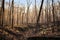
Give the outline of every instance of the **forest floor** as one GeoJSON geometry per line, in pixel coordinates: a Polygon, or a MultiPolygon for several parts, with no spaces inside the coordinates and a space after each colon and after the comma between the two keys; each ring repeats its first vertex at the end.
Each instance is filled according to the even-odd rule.
{"type": "Polygon", "coordinates": [[[12,28],[11,26],[3,26],[5,27],[0,26],[0,39],[7,40],[24,40],[29,37],[60,37],[60,32],[57,31],[57,26],[54,27],[54,29],[54,33],[52,30],[53,28],[51,27],[46,27],[42,26],[41,29],[40,27],[38,31],[35,30],[35,27],[27,26],[29,27],[18,27],[16,26],[12,28]],[[35,33],[35,31],[36,31],[36,32],[35,33]]]}

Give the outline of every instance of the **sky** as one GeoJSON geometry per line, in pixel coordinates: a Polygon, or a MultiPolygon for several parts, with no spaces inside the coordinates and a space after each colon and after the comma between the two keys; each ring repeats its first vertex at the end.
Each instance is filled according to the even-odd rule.
{"type": "MultiPolygon", "coordinates": [[[[27,3],[27,1],[25,0],[14,0],[14,3],[17,4],[21,4],[26,5],[27,3]]],[[[31,3],[34,4],[34,0],[30,0],[31,3]]],[[[37,0],[37,4],[41,3],[39,2],[42,0],[38,1],[40,0],[37,0]]],[[[4,0],[7,2],[9,2],[9,0],[4,0]]]]}
{"type": "MultiPolygon", "coordinates": [[[[27,5],[27,0],[14,0],[14,2],[17,6],[17,4],[20,5],[27,5]]],[[[36,0],[37,5],[40,6],[41,2],[41,0],[36,0]]],[[[35,0],[30,0],[29,3],[30,1],[31,5],[34,5],[35,1],[34,3],[35,0]]],[[[46,5],[47,0],[46,0],[44,0],[44,5],[46,5]]],[[[9,0],[5,0],[5,2],[9,2],[9,0]]],[[[55,4],[58,0],[54,0],[55,4]]],[[[52,1],[50,0],[48,0],[48,1],[52,1]]],[[[10,1],[11,1],[12,0],[10,0],[10,1]]],[[[59,0],[59,1],[60,1],[60,0],[59,0]]]]}

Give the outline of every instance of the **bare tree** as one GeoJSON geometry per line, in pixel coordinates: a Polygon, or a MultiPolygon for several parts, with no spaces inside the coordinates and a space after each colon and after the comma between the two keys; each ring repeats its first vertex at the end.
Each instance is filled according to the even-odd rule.
{"type": "MultiPolygon", "coordinates": [[[[54,14],[55,16],[54,11],[54,7],[53,3],[54,5],[54,0],[52,0],[52,8],[53,18],[53,22],[55,22],[55,17],[54,14]]],[[[55,23],[54,24],[55,26],[55,23]]]]}
{"type": "Polygon", "coordinates": [[[12,17],[12,29],[13,27],[13,18],[14,6],[14,0],[12,0],[12,6],[11,4],[12,8],[12,15],[11,13],[12,17]]]}
{"type": "MultiPolygon", "coordinates": [[[[35,19],[36,21],[37,13],[37,9],[36,0],[35,1],[35,19]]],[[[34,22],[35,22],[35,21],[34,20],[34,22]]]]}
{"type": "Polygon", "coordinates": [[[26,0],[27,2],[27,25],[28,23],[28,17],[29,9],[31,4],[30,0],[26,0]]]}
{"type": "Polygon", "coordinates": [[[49,24],[51,21],[51,13],[50,9],[51,11],[50,6],[50,1],[48,7],[49,5],[49,24]]]}
{"type": "Polygon", "coordinates": [[[3,27],[4,15],[4,9],[5,11],[4,6],[5,0],[2,0],[2,25],[3,27]]]}
{"type": "Polygon", "coordinates": [[[54,24],[52,31],[53,32],[54,32],[55,20],[54,8],[54,7],[53,3],[54,5],[54,0],[52,0],[52,7],[53,19],[53,26],[54,24]]]}
{"type": "Polygon", "coordinates": [[[47,17],[46,15],[47,21],[47,28],[49,23],[48,16],[48,0],[47,1],[47,14],[46,12],[47,17]]]}
{"type": "Polygon", "coordinates": [[[23,7],[22,16],[22,25],[24,20],[24,19],[25,7],[23,7]]]}
{"type": "Polygon", "coordinates": [[[18,8],[20,7],[17,7],[17,26],[18,24],[18,8]]]}
{"type": "Polygon", "coordinates": [[[9,1],[9,23],[11,26],[11,7],[10,0],[9,1]]]}
{"type": "Polygon", "coordinates": [[[35,33],[39,32],[40,28],[39,23],[40,19],[39,21],[41,13],[43,4],[44,2],[44,0],[42,0],[39,12],[37,19],[36,29],[34,33],[35,33]]]}
{"type": "Polygon", "coordinates": [[[2,0],[0,0],[0,25],[2,25],[2,0]]]}
{"type": "Polygon", "coordinates": [[[39,12],[37,19],[37,26],[39,23],[40,17],[42,8],[44,0],[42,0],[39,12]]]}

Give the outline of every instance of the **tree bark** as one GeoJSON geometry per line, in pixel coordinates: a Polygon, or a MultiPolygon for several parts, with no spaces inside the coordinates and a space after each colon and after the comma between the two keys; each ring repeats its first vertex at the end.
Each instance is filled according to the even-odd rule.
{"type": "Polygon", "coordinates": [[[52,0],[52,8],[53,18],[53,22],[55,26],[55,19],[54,8],[54,4],[53,6],[54,0],[52,0]]]}
{"type": "Polygon", "coordinates": [[[37,24],[38,26],[40,19],[39,21],[40,17],[42,8],[44,0],[42,0],[41,5],[39,12],[37,19],[37,24]]]}
{"type": "Polygon", "coordinates": [[[3,27],[4,19],[4,9],[5,11],[4,6],[5,0],[2,0],[2,25],[3,27]]]}
{"type": "Polygon", "coordinates": [[[40,19],[39,21],[41,13],[44,0],[42,0],[39,12],[37,19],[37,22],[36,27],[34,31],[34,33],[36,33],[40,31],[40,24],[39,23],[40,19]]]}
{"type": "Polygon", "coordinates": [[[14,7],[14,0],[12,0],[12,29],[13,27],[13,19],[14,15],[13,17],[14,7]]]}

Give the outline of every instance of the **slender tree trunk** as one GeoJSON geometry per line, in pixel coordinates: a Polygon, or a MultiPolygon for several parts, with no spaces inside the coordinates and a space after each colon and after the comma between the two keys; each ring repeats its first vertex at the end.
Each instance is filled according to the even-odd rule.
{"type": "Polygon", "coordinates": [[[8,12],[8,13],[7,17],[8,15],[7,19],[8,21],[7,25],[10,25],[10,0],[9,1],[8,12]]]}
{"type": "Polygon", "coordinates": [[[35,1],[35,21],[33,22],[36,22],[37,14],[37,9],[36,0],[35,1]]]}
{"type": "Polygon", "coordinates": [[[39,22],[40,20],[39,21],[41,13],[43,5],[44,0],[42,0],[39,12],[37,19],[36,29],[34,33],[35,33],[39,32],[40,28],[39,22]]]}
{"type": "MultiPolygon", "coordinates": [[[[28,23],[28,16],[29,10],[29,6],[27,6],[27,25],[28,23]]],[[[28,4],[28,3],[27,2],[27,4],[28,4]]]]}
{"type": "Polygon", "coordinates": [[[11,9],[10,0],[9,1],[9,26],[11,23],[11,9]]]}
{"type": "Polygon", "coordinates": [[[9,23],[11,26],[11,10],[12,8],[11,7],[10,0],[9,1],[9,10],[10,8],[9,14],[10,14],[9,19],[9,23]]]}
{"type": "MultiPolygon", "coordinates": [[[[4,6],[5,0],[2,0],[2,7],[1,12],[2,10],[1,14],[2,12],[2,27],[4,27],[4,9],[5,11],[4,6]]],[[[2,28],[2,34],[4,32],[2,28]]]]}
{"type": "Polygon", "coordinates": [[[5,11],[4,6],[5,0],[2,0],[2,27],[4,24],[4,9],[5,11]]]}
{"type": "Polygon", "coordinates": [[[49,24],[49,22],[48,18],[49,20],[48,15],[48,0],[47,1],[47,17],[46,15],[47,19],[47,28],[49,24]]]}
{"type": "Polygon", "coordinates": [[[54,4],[53,6],[54,0],[52,0],[52,8],[53,18],[53,22],[55,26],[55,20],[54,9],[54,4]]]}
{"type": "Polygon", "coordinates": [[[41,12],[44,0],[42,0],[41,5],[39,12],[37,19],[37,26],[39,24],[41,12]]]}
{"type": "Polygon", "coordinates": [[[18,6],[17,8],[17,26],[18,24],[18,6]]]}
{"type": "Polygon", "coordinates": [[[53,6],[54,0],[52,0],[52,7],[53,19],[53,26],[54,24],[52,31],[53,32],[54,32],[55,20],[54,9],[54,4],[53,6]]]}
{"type": "Polygon", "coordinates": [[[13,27],[13,19],[14,15],[13,17],[14,7],[14,0],[12,0],[12,29],[13,27]]]}
{"type": "Polygon", "coordinates": [[[1,5],[0,3],[1,7],[0,8],[0,19],[1,17],[0,21],[0,25],[2,25],[2,0],[0,1],[1,5]]]}
{"type": "Polygon", "coordinates": [[[50,1],[49,3],[49,23],[51,26],[50,22],[51,24],[51,16],[50,5],[50,1]]]}
{"type": "Polygon", "coordinates": [[[29,15],[28,17],[29,12],[29,8],[31,4],[30,2],[29,4],[30,0],[27,0],[27,23],[28,25],[28,21],[29,15]]]}

